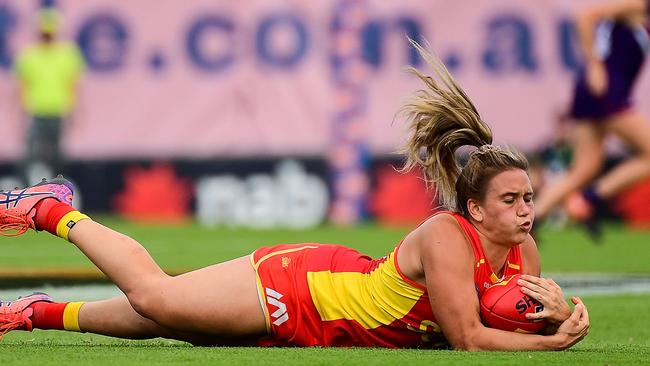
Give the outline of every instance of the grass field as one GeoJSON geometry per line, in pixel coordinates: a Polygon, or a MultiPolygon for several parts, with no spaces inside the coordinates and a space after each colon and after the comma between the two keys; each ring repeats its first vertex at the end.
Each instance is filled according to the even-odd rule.
{"type": "MultiPolygon", "coordinates": [[[[5,365],[117,364],[121,365],[152,364],[196,365],[200,364],[305,365],[435,364],[444,365],[488,364],[511,365],[629,365],[650,364],[650,294],[591,296],[585,298],[589,310],[592,326],[590,334],[583,342],[566,352],[470,353],[447,351],[338,349],[195,348],[182,343],[163,340],[141,341],[124,341],[99,336],[48,331],[37,331],[33,333],[15,332],[8,334],[0,344],[0,362],[5,365]]],[[[346,244],[374,256],[385,255],[401,238],[408,229],[388,229],[370,225],[347,229],[323,227],[307,231],[253,231],[200,228],[192,224],[177,226],[146,226],[99,218],[109,225],[140,240],[164,268],[174,271],[182,271],[250,253],[255,247],[277,243],[314,241],[346,244]]],[[[609,273],[650,275],[650,233],[629,231],[619,226],[611,226],[603,243],[597,246],[592,244],[580,229],[572,228],[555,232],[543,232],[540,250],[545,272],[609,273]]],[[[0,257],[0,273],[62,269],[88,270],[93,267],[72,245],[44,234],[30,233],[19,238],[2,240],[3,253],[0,257]]]]}
{"type": "MultiPolygon", "coordinates": [[[[98,218],[99,221],[138,240],[146,247],[161,266],[172,271],[182,271],[196,268],[248,254],[260,246],[284,243],[304,242],[339,243],[355,248],[374,257],[380,257],[391,251],[407,232],[409,228],[386,228],[373,225],[368,225],[351,228],[334,228],[325,226],[305,231],[281,230],[238,230],[203,228],[191,223],[180,225],[139,225],[110,218],[98,218]]],[[[650,231],[631,231],[615,224],[607,228],[602,244],[594,245],[580,228],[570,228],[559,231],[544,231],[541,237],[540,250],[544,272],[588,272],[650,274],[650,231]]],[[[0,259],[0,274],[12,270],[54,268],[91,269],[93,265],[73,246],[48,234],[30,231],[18,238],[2,238],[2,255],[0,259]]]]}
{"type": "Polygon", "coordinates": [[[585,302],[589,305],[592,327],[589,336],[581,343],[568,351],[560,352],[490,352],[470,353],[451,351],[358,349],[318,349],[212,348],[195,348],[182,343],[162,340],[144,341],[125,341],[85,334],[74,334],[50,331],[37,331],[33,333],[17,332],[9,333],[0,344],[0,359],[3,365],[86,365],[137,365],[146,364],[191,365],[207,364],[214,365],[390,365],[469,365],[473,364],[504,365],[635,365],[649,364],[650,356],[650,315],[648,311],[649,295],[642,296],[586,297],[585,302]]]}

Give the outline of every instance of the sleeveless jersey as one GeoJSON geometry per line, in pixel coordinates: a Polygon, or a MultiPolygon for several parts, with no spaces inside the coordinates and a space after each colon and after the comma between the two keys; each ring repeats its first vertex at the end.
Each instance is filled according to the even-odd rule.
{"type": "Polygon", "coordinates": [[[584,67],[578,72],[569,113],[574,120],[590,120],[596,123],[602,122],[611,116],[629,109],[633,105],[632,98],[633,89],[639,76],[647,54],[650,50],[650,39],[648,26],[637,26],[614,20],[607,20],[598,24],[595,33],[594,48],[598,57],[603,61],[607,74],[607,88],[602,96],[593,95],[587,83],[586,71],[584,67]]]}
{"type": "MultiPolygon", "coordinates": [[[[337,245],[310,244],[284,245],[261,249],[253,253],[252,260],[258,274],[260,290],[260,300],[264,305],[271,337],[260,342],[261,345],[339,346],[357,346],[403,348],[434,348],[446,345],[446,341],[432,311],[426,287],[406,277],[400,270],[397,258],[401,243],[387,256],[374,260],[352,249],[337,245]],[[278,273],[279,267],[283,267],[282,273],[278,273]]],[[[471,224],[459,214],[449,213],[457,220],[472,246],[475,258],[474,281],[479,297],[489,285],[499,281],[485,257],[478,234],[471,224]]],[[[503,276],[522,272],[519,245],[510,248],[503,276]]]]}

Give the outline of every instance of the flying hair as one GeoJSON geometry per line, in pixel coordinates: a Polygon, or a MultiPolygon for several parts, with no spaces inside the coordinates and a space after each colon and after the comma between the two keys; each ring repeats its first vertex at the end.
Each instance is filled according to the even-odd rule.
{"type": "Polygon", "coordinates": [[[416,48],[420,55],[433,70],[436,77],[427,76],[412,66],[406,69],[425,83],[426,88],[417,91],[411,95],[399,112],[406,117],[409,130],[411,134],[403,150],[407,160],[401,171],[406,171],[419,166],[428,185],[437,188],[441,205],[445,208],[466,214],[466,202],[468,198],[483,199],[487,183],[497,173],[504,170],[518,168],[526,170],[528,165],[526,159],[519,152],[491,145],[493,138],[492,130],[482,119],[478,111],[465,92],[454,79],[440,59],[413,40],[409,39],[412,46],[416,48]],[[462,146],[473,146],[479,149],[472,153],[465,168],[461,167],[456,160],[456,150],[462,146]]]}

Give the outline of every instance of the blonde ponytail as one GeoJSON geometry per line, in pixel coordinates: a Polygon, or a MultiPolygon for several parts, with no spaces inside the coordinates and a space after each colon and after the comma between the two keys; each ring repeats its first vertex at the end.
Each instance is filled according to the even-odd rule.
{"type": "Polygon", "coordinates": [[[410,40],[411,44],[417,49],[421,56],[433,69],[439,81],[432,77],[425,75],[413,67],[409,67],[408,71],[414,74],[425,83],[426,88],[415,92],[400,111],[407,117],[411,135],[404,149],[407,159],[404,170],[420,166],[423,171],[425,179],[428,183],[434,183],[438,191],[442,205],[449,209],[456,209],[456,182],[462,170],[456,162],[455,152],[460,146],[470,145],[478,147],[492,143],[493,137],[491,129],[481,118],[475,107],[462,88],[458,85],[442,62],[435,56],[427,51],[415,41],[410,40]]]}

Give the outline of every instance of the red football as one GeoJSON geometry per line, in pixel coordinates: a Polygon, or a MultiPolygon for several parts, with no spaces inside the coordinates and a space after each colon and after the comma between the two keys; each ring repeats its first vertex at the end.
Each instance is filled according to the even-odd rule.
{"type": "Polygon", "coordinates": [[[521,275],[514,275],[505,278],[500,282],[493,285],[485,291],[480,300],[481,316],[484,324],[489,327],[510,331],[525,333],[538,333],[546,327],[546,321],[542,320],[529,320],[524,316],[528,313],[535,313],[543,310],[543,305],[536,300],[526,295],[521,291],[521,287],[516,283],[521,275]]]}

